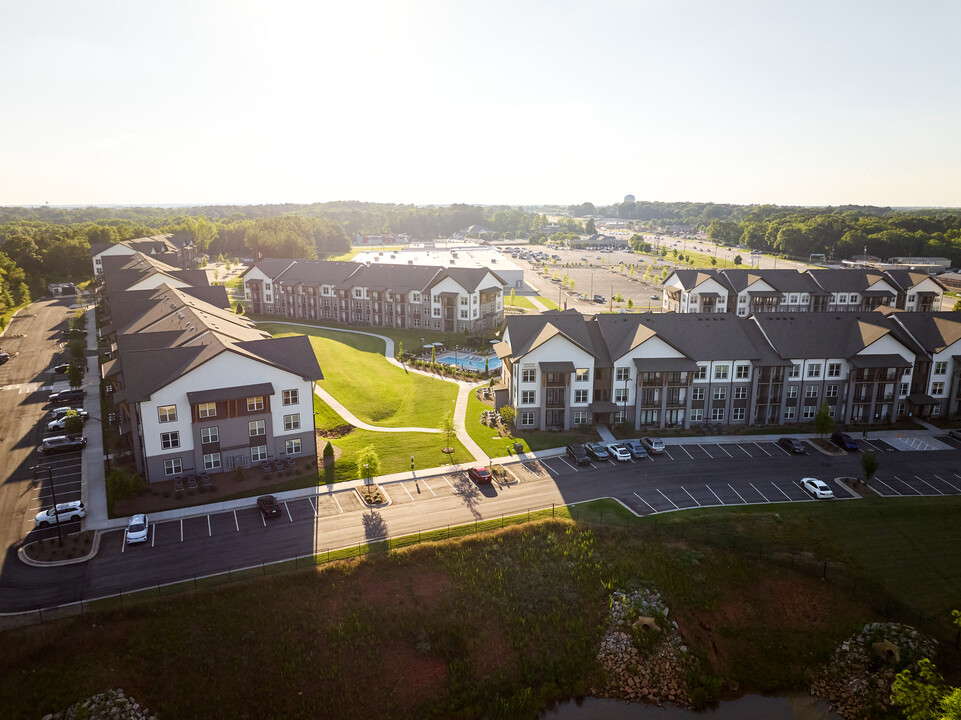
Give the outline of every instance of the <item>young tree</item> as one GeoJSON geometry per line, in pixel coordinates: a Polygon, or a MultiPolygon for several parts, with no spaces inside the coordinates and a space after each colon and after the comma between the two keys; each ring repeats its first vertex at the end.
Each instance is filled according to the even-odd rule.
{"type": "Polygon", "coordinates": [[[446,444],[443,452],[454,452],[454,441],[456,437],[456,428],[453,417],[453,414],[449,414],[444,419],[442,423],[442,430],[444,434],[446,444]]]}
{"type": "Polygon", "coordinates": [[[879,464],[875,452],[871,451],[865,451],[862,456],[861,461],[862,469],[864,473],[864,479],[865,483],[869,482],[870,480],[878,470],[879,464]]]}
{"type": "Polygon", "coordinates": [[[69,435],[81,434],[83,430],[83,420],[75,410],[69,409],[65,415],[64,432],[69,435]]]}
{"type": "Polygon", "coordinates": [[[404,346],[403,341],[400,341],[398,345],[398,357],[403,358],[404,354],[404,346]]]}
{"type": "Polygon", "coordinates": [[[83,383],[83,374],[79,366],[75,364],[71,364],[67,373],[70,386],[75,389],[81,387],[83,383]]]}
{"type": "Polygon", "coordinates": [[[830,409],[826,400],[817,412],[813,422],[814,428],[821,438],[832,432],[835,424],[834,418],[830,415],[830,409]]]}
{"type": "Polygon", "coordinates": [[[431,365],[435,365],[436,363],[436,357],[435,346],[431,345],[431,365]]]}
{"type": "Polygon", "coordinates": [[[716,257],[712,257],[711,260],[711,264],[712,266],[716,266],[717,265],[717,261],[716,257]]]}
{"type": "Polygon", "coordinates": [[[500,414],[503,421],[508,426],[513,423],[516,417],[516,411],[514,407],[510,406],[505,406],[499,409],[500,414]]]}
{"type": "Polygon", "coordinates": [[[742,259],[741,255],[737,254],[739,255],[735,255],[733,262],[735,266],[736,267],[742,264],[742,259]]]}
{"type": "Polygon", "coordinates": [[[515,290],[513,287],[510,292],[510,302],[507,304],[513,305],[515,304],[516,294],[515,290]]]}
{"type": "Polygon", "coordinates": [[[632,309],[634,305],[632,298],[629,297],[627,301],[627,307],[628,309],[632,309]]]}
{"type": "Polygon", "coordinates": [[[334,455],[334,449],[331,442],[328,440],[324,446],[322,455],[324,460],[324,464],[328,464],[333,461],[334,455]]]}
{"type": "Polygon", "coordinates": [[[360,451],[357,457],[357,467],[358,479],[364,480],[365,484],[372,484],[374,477],[380,474],[381,462],[378,454],[373,445],[368,445],[360,451]]]}

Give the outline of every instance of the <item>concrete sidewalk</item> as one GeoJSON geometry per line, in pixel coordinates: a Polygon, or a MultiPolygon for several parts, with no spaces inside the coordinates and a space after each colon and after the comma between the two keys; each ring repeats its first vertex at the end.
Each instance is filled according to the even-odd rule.
{"type": "Polygon", "coordinates": [[[101,418],[99,354],[95,311],[92,307],[86,311],[87,321],[87,344],[86,371],[83,388],[86,392],[83,407],[89,413],[84,435],[87,439],[87,444],[83,454],[81,468],[81,498],[85,505],[87,514],[84,524],[84,529],[98,528],[103,523],[108,522],[108,513],[105,494],[105,481],[103,435],[103,424],[107,422],[107,418],[101,418]]]}

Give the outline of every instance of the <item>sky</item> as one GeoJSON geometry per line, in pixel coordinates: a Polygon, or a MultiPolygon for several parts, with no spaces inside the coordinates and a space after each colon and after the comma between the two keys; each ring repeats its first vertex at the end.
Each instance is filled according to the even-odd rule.
{"type": "Polygon", "coordinates": [[[631,193],[641,200],[797,205],[961,206],[961,64],[956,35],[961,23],[960,2],[724,0],[469,0],[206,1],[168,2],[0,0],[0,204],[244,204],[346,200],[426,204],[611,204],[631,193]]]}

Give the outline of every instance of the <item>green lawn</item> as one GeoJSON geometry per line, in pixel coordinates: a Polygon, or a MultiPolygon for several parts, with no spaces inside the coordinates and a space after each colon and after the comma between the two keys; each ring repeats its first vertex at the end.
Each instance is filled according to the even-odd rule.
{"type": "Polygon", "coordinates": [[[508,295],[504,296],[504,305],[509,306],[518,307],[526,309],[534,309],[534,305],[529,298],[525,296],[515,295],[513,298],[508,295]]]}
{"type": "Polygon", "coordinates": [[[394,427],[406,426],[440,428],[445,415],[453,412],[457,391],[456,384],[409,372],[387,362],[383,355],[385,346],[383,340],[373,337],[322,328],[303,328],[286,326],[279,323],[267,323],[259,326],[276,336],[305,334],[309,337],[325,377],[319,384],[360,419],[373,424],[394,427]]]}
{"type": "Polygon", "coordinates": [[[556,302],[548,298],[541,296],[537,296],[538,300],[549,309],[554,310],[560,309],[556,302]]]}

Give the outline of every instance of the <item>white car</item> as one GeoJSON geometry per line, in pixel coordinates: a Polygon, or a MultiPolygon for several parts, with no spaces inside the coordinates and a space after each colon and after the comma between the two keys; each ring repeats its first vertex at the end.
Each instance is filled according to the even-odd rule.
{"type": "Polygon", "coordinates": [[[82,408],[69,408],[71,407],[59,407],[51,409],[51,414],[54,419],[58,419],[64,416],[68,411],[72,410],[82,417],[86,418],[88,413],[82,408]]]}
{"type": "Polygon", "coordinates": [[[801,482],[803,488],[812,494],[816,499],[833,499],[834,495],[831,489],[821,480],[814,478],[803,478],[801,482]]]}
{"type": "Polygon", "coordinates": [[[617,444],[611,444],[606,447],[614,459],[624,462],[631,460],[631,454],[623,445],[617,444]]]}
{"type": "Polygon", "coordinates": [[[35,516],[35,528],[45,528],[52,524],[79,520],[85,517],[85,507],[82,501],[73,501],[75,502],[59,503],[53,508],[42,511],[35,516]]]}
{"type": "MultiPolygon", "coordinates": [[[[67,414],[63,414],[59,417],[48,423],[47,428],[52,431],[65,429],[67,424],[67,414]]],[[[80,409],[77,413],[81,420],[85,422],[88,415],[86,411],[80,409]]]]}
{"type": "Polygon", "coordinates": [[[125,532],[126,544],[133,544],[147,541],[149,526],[149,521],[147,515],[143,514],[137,514],[132,516],[125,532]]]}
{"type": "Polygon", "coordinates": [[[650,453],[657,454],[665,453],[665,446],[663,441],[659,438],[643,437],[641,440],[642,444],[647,448],[650,453]]]}

